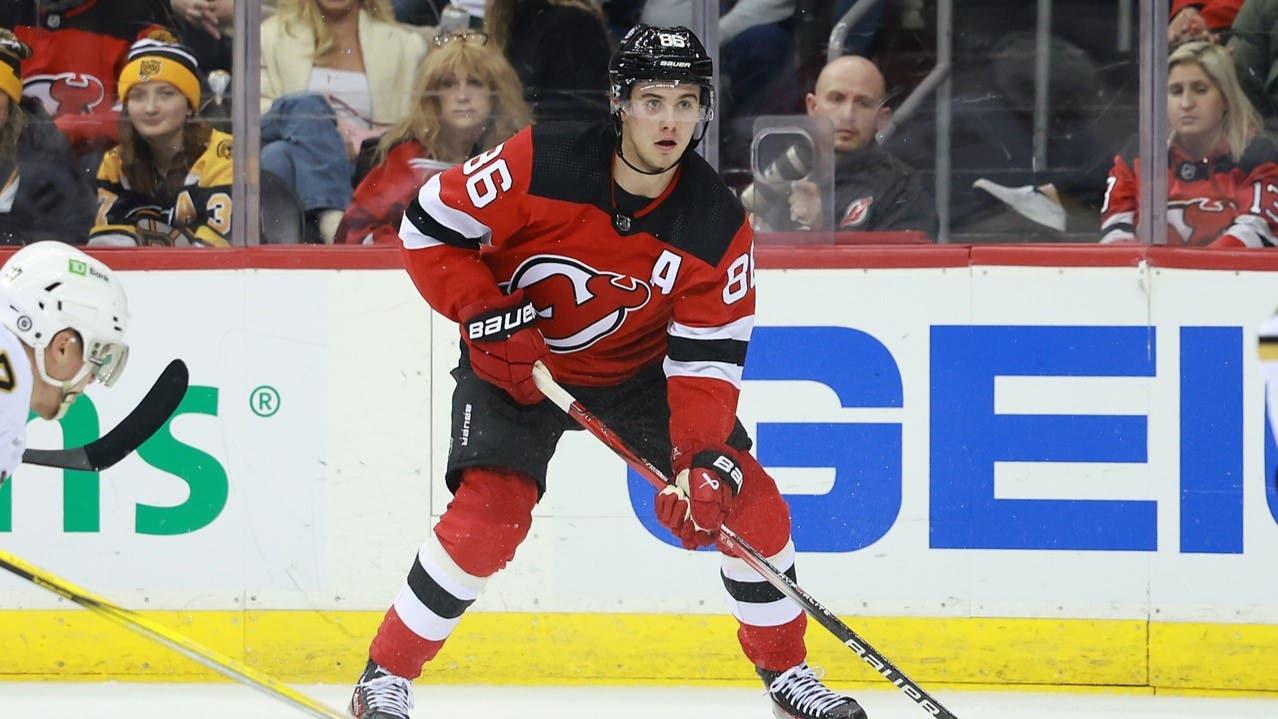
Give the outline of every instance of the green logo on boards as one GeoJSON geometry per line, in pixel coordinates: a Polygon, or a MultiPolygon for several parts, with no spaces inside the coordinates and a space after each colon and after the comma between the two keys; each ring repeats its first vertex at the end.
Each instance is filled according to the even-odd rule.
{"type": "Polygon", "coordinates": [[[86,263],[80,260],[72,259],[68,259],[68,270],[73,274],[83,276],[87,275],[88,268],[86,263]]]}
{"type": "Polygon", "coordinates": [[[279,411],[281,399],[277,390],[269,385],[261,385],[251,390],[249,401],[251,411],[256,415],[264,418],[273,416],[279,411]]]}
{"type": "MultiPolygon", "coordinates": [[[[186,485],[186,499],[177,505],[151,505],[139,503],[135,507],[134,526],[136,534],[163,536],[188,534],[209,526],[225,509],[230,491],[227,471],[214,457],[175,438],[171,431],[172,421],[184,414],[218,415],[218,391],[216,387],[191,385],[171,418],[151,437],[138,448],[137,454],[145,463],[170,475],[186,485]]],[[[95,533],[101,531],[101,483],[99,473],[64,469],[63,474],[63,531],[69,533],[95,533]]],[[[64,447],[80,446],[100,438],[101,430],[97,410],[90,397],[81,395],[60,422],[64,447]]],[[[12,495],[14,486],[21,483],[21,472],[11,480],[0,486],[0,533],[13,531],[12,495]]]]}

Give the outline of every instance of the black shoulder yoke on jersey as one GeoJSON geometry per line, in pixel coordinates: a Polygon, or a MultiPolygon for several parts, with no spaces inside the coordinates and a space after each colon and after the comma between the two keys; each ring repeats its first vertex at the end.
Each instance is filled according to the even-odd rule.
{"type": "MultiPolygon", "coordinates": [[[[713,266],[719,264],[745,220],[745,212],[737,199],[708,164],[696,153],[688,153],[682,161],[677,183],[670,195],[648,213],[631,218],[629,230],[617,232],[624,235],[644,232],[713,266]]],[[[530,195],[595,206],[609,215],[613,215],[611,165],[614,154],[615,130],[610,122],[595,124],[560,122],[538,123],[532,127],[533,161],[530,195]]]]}
{"type": "Polygon", "coordinates": [[[1248,145],[1239,161],[1239,165],[1244,171],[1249,173],[1257,167],[1267,163],[1278,163],[1278,146],[1271,137],[1262,134],[1254,138],[1248,145]]]}
{"type": "MultiPolygon", "coordinates": [[[[1211,164],[1211,172],[1228,172],[1236,167],[1247,173],[1266,163],[1278,163],[1278,146],[1273,138],[1265,134],[1261,134],[1252,139],[1236,163],[1228,153],[1216,158],[1211,164]]],[[[1123,147],[1119,155],[1130,164],[1134,165],[1138,158],[1139,138],[1134,136],[1123,147]]],[[[1181,179],[1191,180],[1198,176],[1199,172],[1181,179]]],[[[1173,156],[1170,148],[1168,149],[1169,165],[1173,156]]],[[[1173,173],[1178,168],[1172,168],[1173,173]]]]}

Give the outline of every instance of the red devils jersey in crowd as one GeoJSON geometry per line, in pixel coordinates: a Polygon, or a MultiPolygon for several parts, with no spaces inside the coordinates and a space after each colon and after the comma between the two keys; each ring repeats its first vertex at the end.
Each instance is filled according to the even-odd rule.
{"type": "Polygon", "coordinates": [[[1177,13],[1186,8],[1193,7],[1199,11],[1208,28],[1214,31],[1228,31],[1245,0],[1173,0],[1169,18],[1174,18],[1177,13]]]}
{"type": "Polygon", "coordinates": [[[33,47],[32,57],[22,63],[24,95],[39,99],[74,145],[82,150],[89,146],[105,146],[116,139],[116,81],[132,42],[143,32],[167,21],[167,13],[161,0],[87,0],[38,3],[34,0],[8,0],[0,4],[0,26],[11,28],[17,37],[33,47]]]}
{"type": "Polygon", "coordinates": [[[413,139],[395,145],[387,154],[384,160],[372,169],[355,190],[352,203],[344,213],[335,236],[335,243],[358,244],[380,244],[399,242],[399,227],[405,210],[428,178],[449,167],[451,163],[428,159],[422,145],[413,139]]]}
{"type": "Polygon", "coordinates": [[[567,384],[602,386],[618,384],[653,362],[664,362],[671,413],[670,432],[676,452],[689,452],[724,442],[733,427],[743,364],[754,318],[752,235],[740,204],[701,157],[689,153],[665,192],[631,216],[614,210],[612,168],[614,133],[611,124],[542,123],[522,131],[504,143],[428,180],[406,212],[401,231],[406,266],[417,287],[433,308],[455,321],[466,305],[521,287],[541,316],[538,324],[552,353],[547,364],[556,378],[567,384]]]}
{"type": "MultiPolygon", "coordinates": [[[[1278,244],[1278,150],[1267,138],[1257,138],[1251,142],[1241,159],[1235,162],[1224,145],[1209,158],[1194,160],[1173,144],[1168,153],[1168,244],[1226,247],[1272,247],[1278,244]]],[[[1138,182],[1134,161],[1121,155],[1116,158],[1110,173],[1102,213],[1102,243],[1134,241],[1137,218],[1138,182]]]]}

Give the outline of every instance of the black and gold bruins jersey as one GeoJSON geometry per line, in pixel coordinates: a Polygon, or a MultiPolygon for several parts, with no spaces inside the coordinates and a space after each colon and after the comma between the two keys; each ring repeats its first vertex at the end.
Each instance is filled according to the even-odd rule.
{"type": "Polygon", "coordinates": [[[154,245],[224,247],[229,245],[232,207],[232,136],[213,129],[206,149],[189,170],[182,190],[171,205],[133,190],[123,172],[120,148],[116,147],[105,155],[98,171],[98,212],[89,240],[90,245],[110,246],[154,245]]]}

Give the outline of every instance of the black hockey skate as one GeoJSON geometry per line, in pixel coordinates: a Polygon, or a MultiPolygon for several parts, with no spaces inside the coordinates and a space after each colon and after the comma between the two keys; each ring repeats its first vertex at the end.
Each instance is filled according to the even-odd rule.
{"type": "Polygon", "coordinates": [[[773,711],[776,719],[867,719],[867,713],[854,699],[837,693],[824,686],[815,672],[804,662],[782,672],[774,672],[759,668],[758,673],[766,685],[773,704],[773,711]]]}
{"type": "Polygon", "coordinates": [[[347,711],[356,719],[409,719],[408,711],[413,708],[411,682],[407,679],[391,674],[370,660],[356,685],[347,711]]]}

